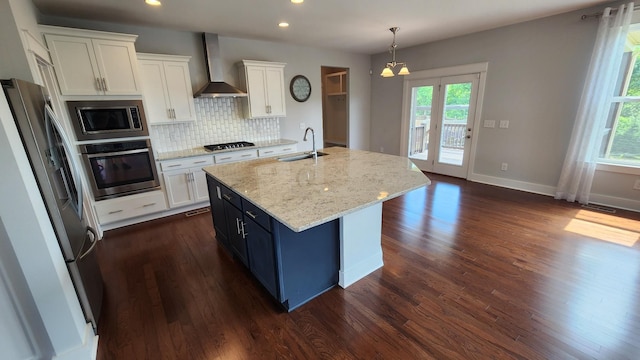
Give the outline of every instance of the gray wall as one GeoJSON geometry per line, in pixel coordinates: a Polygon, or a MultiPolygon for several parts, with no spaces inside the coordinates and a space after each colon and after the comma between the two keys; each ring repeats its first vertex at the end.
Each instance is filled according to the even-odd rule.
{"type": "MultiPolygon", "coordinates": [[[[481,120],[510,120],[510,129],[480,128],[473,174],[487,182],[549,193],[553,193],[558,180],[570,137],[597,29],[597,19],[580,20],[582,14],[589,14],[599,9],[588,9],[404,49],[397,52],[397,59],[408,63],[410,70],[415,71],[482,62],[489,63],[481,120]],[[509,162],[509,170],[505,172],[499,169],[502,162],[509,162]]],[[[385,78],[374,76],[371,83],[372,122],[371,150],[400,154],[403,77],[385,78]]],[[[640,200],[640,192],[632,190],[633,180],[638,176],[598,172],[593,189],[599,202],[616,202],[612,197],[640,200]]],[[[389,58],[388,53],[372,55],[372,67],[377,75],[389,58]]]]}
{"type": "MultiPolygon", "coordinates": [[[[235,85],[239,84],[236,63],[243,59],[282,62],[286,63],[285,74],[287,117],[280,121],[281,133],[282,137],[300,141],[298,150],[311,150],[311,144],[302,142],[304,129],[300,129],[300,122],[313,127],[321,138],[322,130],[321,66],[332,66],[350,68],[350,147],[358,149],[368,149],[370,129],[369,123],[370,99],[370,57],[366,55],[354,54],[344,52],[272,42],[220,36],[220,45],[224,62],[225,80],[235,85]],[[312,85],[312,93],[308,102],[300,103],[293,100],[289,94],[288,88],[290,80],[297,74],[302,74],[308,77],[312,85]]],[[[66,18],[44,16],[40,23],[45,24],[135,34],[139,35],[136,45],[137,52],[183,55],[192,56],[189,66],[194,92],[204,85],[207,79],[202,46],[201,34],[197,33],[147,27],[90,21],[66,18]]]]}

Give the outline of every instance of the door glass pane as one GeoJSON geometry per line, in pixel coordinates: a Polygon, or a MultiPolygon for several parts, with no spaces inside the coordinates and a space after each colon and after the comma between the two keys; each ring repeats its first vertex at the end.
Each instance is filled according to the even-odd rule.
{"type": "Polygon", "coordinates": [[[467,134],[467,125],[469,114],[469,105],[471,97],[472,83],[469,82],[454,84],[446,84],[444,87],[444,105],[441,132],[439,155],[438,162],[453,165],[462,166],[463,164],[465,141],[467,134]]]}
{"type": "Polygon", "coordinates": [[[412,97],[411,120],[409,143],[409,158],[416,159],[427,160],[428,156],[429,132],[431,119],[433,92],[433,86],[422,86],[412,88],[412,97]]]}

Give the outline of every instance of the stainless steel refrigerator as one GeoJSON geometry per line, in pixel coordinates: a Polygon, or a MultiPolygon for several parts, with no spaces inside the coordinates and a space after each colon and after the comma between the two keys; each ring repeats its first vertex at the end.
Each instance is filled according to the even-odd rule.
{"type": "Polygon", "coordinates": [[[98,241],[96,233],[83,219],[83,197],[79,169],[77,165],[67,137],[46,99],[45,90],[39,85],[16,79],[0,81],[7,98],[41,194],[81,305],[87,321],[91,322],[96,334],[103,296],[103,281],[94,249],[98,241]]]}

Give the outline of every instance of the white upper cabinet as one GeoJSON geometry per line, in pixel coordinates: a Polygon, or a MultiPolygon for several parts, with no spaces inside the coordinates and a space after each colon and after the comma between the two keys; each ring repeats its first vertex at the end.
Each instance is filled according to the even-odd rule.
{"type": "Polygon", "coordinates": [[[269,117],[286,117],[284,73],[284,63],[267,62],[261,61],[244,60],[239,64],[240,76],[240,80],[248,94],[247,99],[243,101],[243,109],[246,118],[269,117]]]}
{"type": "Polygon", "coordinates": [[[119,34],[48,26],[41,26],[53,63],[61,93],[68,96],[81,95],[141,95],[141,89],[134,43],[136,35],[119,34]]]}
{"type": "Polygon", "coordinates": [[[138,60],[140,68],[147,120],[149,124],[163,124],[184,121],[195,121],[196,117],[188,63],[190,57],[186,56],[146,54],[138,53],[138,60]]]}

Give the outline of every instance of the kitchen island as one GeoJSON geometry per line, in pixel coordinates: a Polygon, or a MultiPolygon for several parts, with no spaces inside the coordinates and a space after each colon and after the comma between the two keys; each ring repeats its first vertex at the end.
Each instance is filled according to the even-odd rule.
{"type": "Polygon", "coordinates": [[[316,162],[313,158],[294,161],[279,161],[273,158],[210,166],[203,169],[207,174],[214,224],[218,240],[243,262],[272,295],[283,304],[287,310],[291,310],[337,284],[345,288],[383,265],[381,241],[382,202],[429,184],[430,180],[407,158],[384,154],[340,148],[322,149],[326,155],[318,157],[316,162]],[[299,289],[300,285],[311,289],[299,289]]]}

